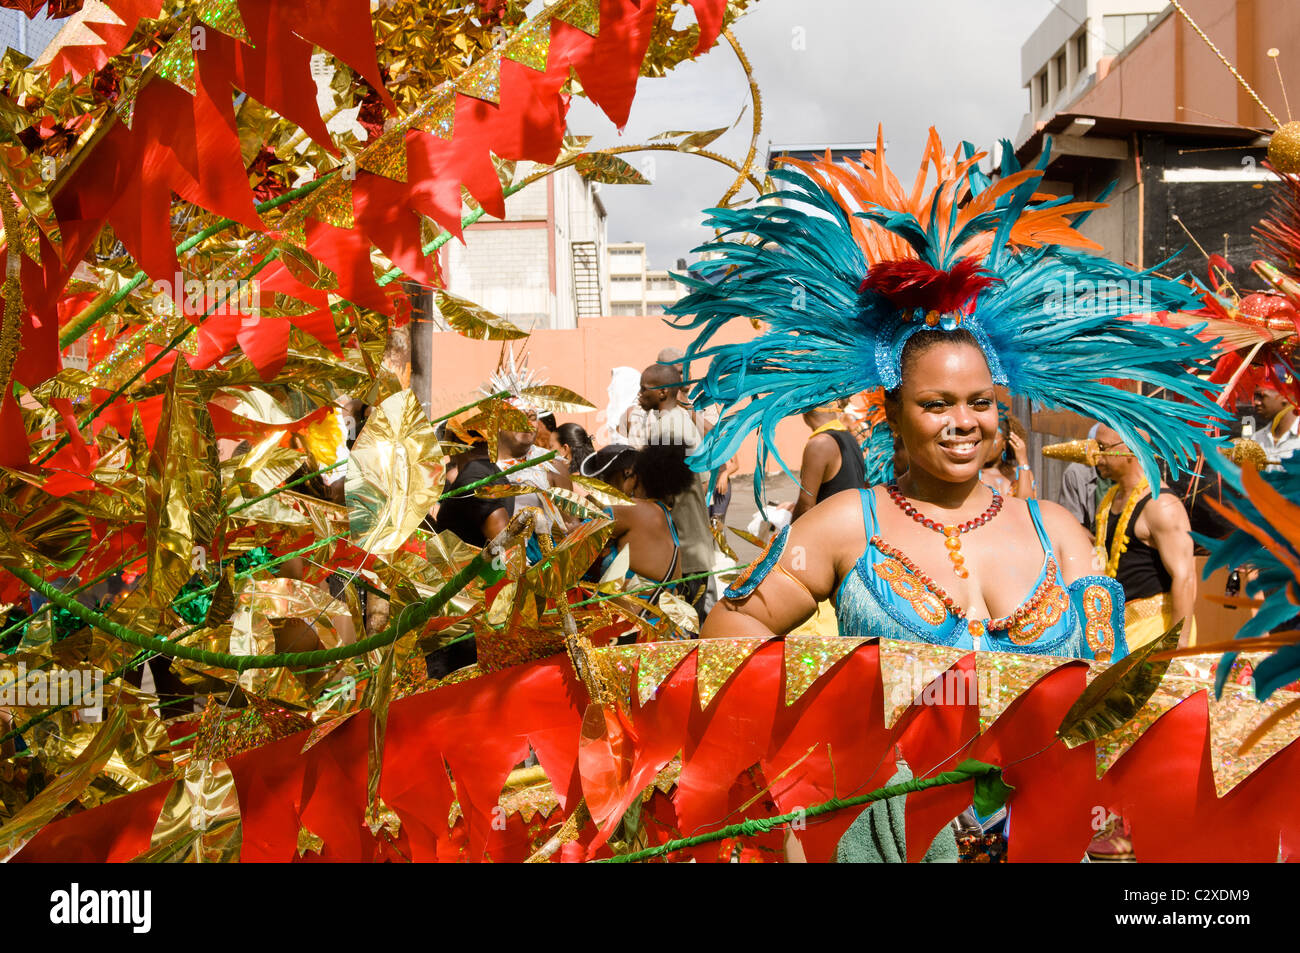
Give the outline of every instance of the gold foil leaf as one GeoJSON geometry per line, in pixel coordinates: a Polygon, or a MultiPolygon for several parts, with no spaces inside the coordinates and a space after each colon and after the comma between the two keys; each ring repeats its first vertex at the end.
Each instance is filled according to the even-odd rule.
{"type": "Polygon", "coordinates": [[[574,165],[577,172],[586,180],[608,184],[631,185],[647,185],[651,183],[634,167],[618,156],[599,152],[592,152],[579,156],[574,165]]]}
{"type": "Polygon", "coordinates": [[[1085,690],[1067,713],[1057,731],[1058,736],[1070,749],[1097,739],[1121,728],[1141,710],[1156,691],[1169,665],[1169,661],[1150,661],[1150,656],[1158,652],[1177,648],[1181,621],[1161,637],[1144,646],[1102,671],[1085,690]]]}
{"type": "Polygon", "coordinates": [[[662,615],[667,619],[686,637],[686,634],[697,635],[699,628],[699,618],[695,609],[683,599],[670,590],[665,589],[661,592],[657,606],[662,615]]]}
{"type": "Polygon", "coordinates": [[[528,333],[509,321],[472,302],[444,291],[437,291],[436,296],[437,307],[444,320],[456,331],[466,337],[485,340],[514,340],[528,337],[528,333]]]}
{"type": "Polygon", "coordinates": [[[409,538],[439,498],[444,476],[443,455],[431,423],[415,395],[407,389],[388,398],[373,410],[349,456],[345,491],[349,512],[350,533],[354,543],[367,551],[383,555],[391,554],[409,538]]]}
{"type": "Polygon", "coordinates": [[[193,375],[185,361],[175,361],[164,402],[158,438],[149,457],[145,499],[145,515],[147,550],[146,591],[157,606],[165,605],[177,594],[188,579],[207,559],[205,548],[211,544],[220,514],[221,489],[215,432],[206,408],[197,391],[193,375]]]}
{"type": "Polygon", "coordinates": [[[545,384],[527,387],[522,390],[520,396],[539,408],[554,413],[584,413],[596,410],[595,406],[574,392],[558,385],[545,384]]]}

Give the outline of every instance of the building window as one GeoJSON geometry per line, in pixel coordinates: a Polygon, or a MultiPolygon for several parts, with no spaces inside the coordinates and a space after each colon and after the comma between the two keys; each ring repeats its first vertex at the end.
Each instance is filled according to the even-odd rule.
{"type": "Polygon", "coordinates": [[[1061,91],[1066,90],[1068,81],[1066,55],[1064,50],[1055,58],[1057,87],[1061,91]]]}
{"type": "Polygon", "coordinates": [[[611,304],[611,316],[641,316],[641,304],[611,304]]]}
{"type": "Polygon", "coordinates": [[[1039,107],[1046,107],[1049,101],[1049,92],[1048,73],[1045,71],[1038,76],[1037,81],[1039,89],[1039,107]]]}
{"type": "Polygon", "coordinates": [[[1140,13],[1138,14],[1112,15],[1103,16],[1103,23],[1107,54],[1116,54],[1122,51],[1138,37],[1146,27],[1159,14],[1151,13],[1140,13]]]}
{"type": "Polygon", "coordinates": [[[1086,31],[1077,36],[1075,40],[1076,48],[1076,70],[1081,73],[1086,71],[1089,65],[1088,52],[1088,35],[1086,31]]]}

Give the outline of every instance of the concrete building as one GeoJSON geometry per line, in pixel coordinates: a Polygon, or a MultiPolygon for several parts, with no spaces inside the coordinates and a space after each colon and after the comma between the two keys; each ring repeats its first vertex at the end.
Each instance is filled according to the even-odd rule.
{"type": "Polygon", "coordinates": [[[1096,80],[1099,64],[1119,55],[1140,37],[1168,4],[1165,0],[1060,0],[1021,48],[1022,85],[1027,91],[1028,111],[1015,141],[1023,142],[1033,130],[1034,123],[1052,115],[1078,96],[1096,80]]]}
{"type": "Polygon", "coordinates": [[[873,140],[869,142],[814,143],[769,143],[765,166],[769,172],[778,167],[775,161],[780,158],[792,158],[808,161],[820,160],[830,150],[832,161],[838,162],[846,158],[857,160],[863,152],[874,152],[877,143],[873,140]]]}
{"type": "Polygon", "coordinates": [[[30,19],[20,11],[11,9],[0,9],[0,56],[5,50],[14,49],[35,60],[57,33],[66,20],[49,18],[43,11],[35,17],[30,19]]]}
{"type": "MultiPolygon", "coordinates": [[[[610,279],[610,315],[622,317],[660,315],[689,290],[674,279],[669,271],[648,269],[645,243],[636,242],[621,242],[608,245],[608,268],[610,279]]],[[[686,271],[686,260],[680,259],[677,265],[677,271],[686,271]]]]}
{"type": "MultiPolygon", "coordinates": [[[[1026,167],[1037,162],[1051,137],[1051,158],[1041,187],[1046,191],[1094,200],[1113,181],[1108,207],[1095,212],[1080,230],[1103,246],[1108,257],[1141,269],[1159,265],[1162,275],[1190,273],[1206,281],[1208,254],[1222,254],[1236,270],[1232,278],[1241,293],[1263,287],[1248,266],[1259,256],[1251,231],[1270,207],[1273,176],[1263,166],[1271,121],[1172,6],[1112,0],[1062,0],[1022,48],[1022,75],[1034,98],[1016,143],[1017,156],[1026,167]]],[[[1283,80],[1293,90],[1300,89],[1300,23],[1291,4],[1258,0],[1185,0],[1185,8],[1274,111],[1286,116],[1284,92],[1266,51],[1277,47],[1283,80]]],[[[1066,412],[1033,412],[1031,452],[1045,442],[1083,436],[1090,423],[1066,412]]],[[[1034,461],[1042,493],[1054,500],[1062,467],[1054,461],[1034,461]]],[[[1017,405],[1016,412],[1027,420],[1028,408],[1017,405]]]]}
{"type": "MultiPolygon", "coordinates": [[[[606,210],[593,186],[570,168],[551,175],[505,199],[505,219],[483,219],[465,229],[465,243],[450,242],[442,248],[441,263],[448,292],[474,301],[527,330],[576,328],[579,317],[592,317],[609,313],[609,292],[606,265],[606,210]]],[[[516,180],[528,174],[530,167],[523,163],[516,171],[516,180]]]]}

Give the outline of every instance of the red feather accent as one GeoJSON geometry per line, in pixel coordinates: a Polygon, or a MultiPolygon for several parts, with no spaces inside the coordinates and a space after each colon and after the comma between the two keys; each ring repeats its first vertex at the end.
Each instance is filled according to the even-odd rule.
{"type": "Polygon", "coordinates": [[[860,286],[859,291],[870,290],[882,295],[901,308],[915,308],[943,313],[960,311],[985,289],[1000,280],[984,271],[977,261],[971,258],[963,258],[948,272],[918,260],[898,260],[881,262],[872,267],[860,286]]]}

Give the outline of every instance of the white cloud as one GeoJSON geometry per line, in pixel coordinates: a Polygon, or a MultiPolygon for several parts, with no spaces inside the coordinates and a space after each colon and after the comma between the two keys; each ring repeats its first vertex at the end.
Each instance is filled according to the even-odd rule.
{"type": "MultiPolygon", "coordinates": [[[[1019,46],[1052,9],[1051,0],[917,0],[906,5],[870,0],[760,0],[733,31],[750,57],[763,100],[764,125],[757,162],[762,162],[768,143],[874,141],[877,124],[884,125],[890,163],[905,181],[914,174],[929,126],[936,126],[950,151],[963,138],[986,150],[997,138],[1013,138],[1027,104],[1019,73],[1019,46]]],[[[655,183],[650,186],[606,186],[601,195],[608,209],[610,240],[646,240],[652,267],[671,267],[712,234],[700,225],[703,210],[718,200],[735,177],[728,169],[697,156],[651,153],[655,158],[655,183]]],[[[642,142],[659,131],[708,129],[731,124],[748,99],[743,72],[725,42],[698,61],[684,64],[663,79],[641,81],[627,128],[621,137],[591,103],[577,99],[570,115],[570,128],[576,134],[595,134],[594,147],[642,142]]],[[[709,148],[742,160],[749,144],[750,111],[738,126],[709,148]]]]}

